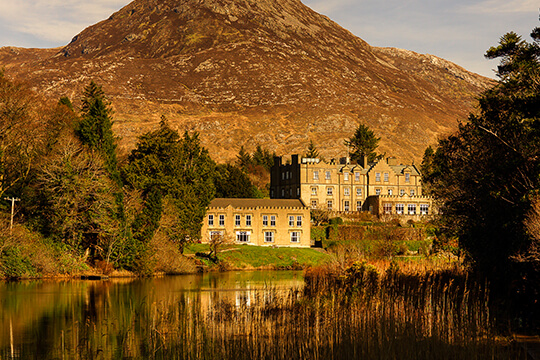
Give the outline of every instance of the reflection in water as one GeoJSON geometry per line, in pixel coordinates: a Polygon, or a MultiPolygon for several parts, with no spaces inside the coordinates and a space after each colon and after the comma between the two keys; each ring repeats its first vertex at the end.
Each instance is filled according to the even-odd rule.
{"type": "MultiPolygon", "coordinates": [[[[0,359],[61,358],[66,354],[75,354],[82,358],[93,357],[103,351],[115,351],[119,354],[130,354],[130,344],[125,341],[129,338],[134,346],[139,342],[133,330],[145,333],[144,327],[155,325],[138,322],[138,315],[152,304],[183,306],[196,303],[204,310],[228,302],[241,306],[253,305],[255,291],[260,291],[267,302],[274,294],[303,286],[302,272],[253,271],[249,272],[210,273],[202,275],[173,276],[147,279],[113,279],[109,281],[29,281],[14,283],[0,283],[0,359]],[[103,334],[121,334],[124,330],[125,336],[103,336],[103,334]]],[[[104,358],[114,357],[112,352],[104,358]]]]}

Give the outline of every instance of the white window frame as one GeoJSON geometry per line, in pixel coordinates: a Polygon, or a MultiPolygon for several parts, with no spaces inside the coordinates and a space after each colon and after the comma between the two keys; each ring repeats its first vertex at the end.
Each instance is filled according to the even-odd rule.
{"type": "Polygon", "coordinates": [[[404,191],[406,190],[402,189],[400,191],[400,196],[404,196],[406,192],[404,191]]]}
{"type": "Polygon", "coordinates": [[[246,215],[246,225],[247,227],[251,227],[252,225],[252,216],[253,215],[250,214],[246,215]]]}
{"type": "Polygon", "coordinates": [[[420,214],[423,215],[428,215],[429,211],[429,204],[420,204],[420,214]]]}
{"type": "Polygon", "coordinates": [[[414,189],[410,189],[410,194],[411,198],[413,196],[415,196],[415,190],[414,189]]]}
{"type": "Polygon", "coordinates": [[[290,233],[290,242],[293,243],[300,243],[301,232],[297,231],[293,231],[291,232],[290,233]]]}
{"type": "Polygon", "coordinates": [[[319,172],[318,170],[314,170],[313,173],[313,179],[315,180],[319,180],[319,172]]]}
{"type": "Polygon", "coordinates": [[[236,214],[235,217],[235,227],[240,227],[241,225],[241,216],[238,214],[236,214]]]}
{"type": "Polygon", "coordinates": [[[312,196],[316,196],[317,194],[317,187],[312,187],[311,190],[311,194],[312,196]]]}
{"type": "Polygon", "coordinates": [[[214,224],[214,216],[213,214],[209,214],[208,217],[208,226],[212,226],[213,228],[214,224]]]}
{"type": "Polygon", "coordinates": [[[345,212],[349,212],[350,210],[350,202],[349,200],[345,200],[344,203],[344,210],[345,212]]]}
{"type": "Polygon", "coordinates": [[[272,231],[265,231],[264,234],[264,242],[266,243],[270,243],[274,242],[274,232],[272,231]]]}
{"type": "Polygon", "coordinates": [[[400,215],[404,214],[405,209],[405,205],[402,203],[397,203],[395,209],[396,207],[396,214],[400,215]]]}
{"type": "Polygon", "coordinates": [[[237,231],[236,234],[236,241],[240,243],[248,243],[250,242],[250,238],[251,232],[249,231],[237,231]],[[246,240],[243,240],[244,239],[246,240]]]}
{"type": "Polygon", "coordinates": [[[388,196],[392,196],[393,194],[393,189],[388,189],[388,196]]]}
{"type": "Polygon", "coordinates": [[[271,226],[275,227],[276,225],[276,217],[275,215],[271,215],[270,218],[270,226],[271,226]]]}
{"type": "Polygon", "coordinates": [[[327,196],[333,196],[333,187],[327,187],[327,196]]]}
{"type": "Polygon", "coordinates": [[[356,196],[362,196],[362,188],[358,187],[356,189],[356,196]]]}
{"type": "Polygon", "coordinates": [[[362,203],[361,201],[357,201],[356,204],[356,210],[359,212],[361,212],[362,208],[362,203]]]}
{"type": "Polygon", "coordinates": [[[331,180],[331,173],[330,171],[326,171],[325,174],[325,179],[327,180],[331,180]]]}
{"type": "Polygon", "coordinates": [[[294,227],[295,221],[295,217],[292,215],[290,215],[289,218],[289,227],[294,227]]]}
{"type": "Polygon", "coordinates": [[[405,173],[405,181],[406,183],[410,183],[410,173],[405,173]]]}
{"type": "Polygon", "coordinates": [[[219,226],[225,226],[225,215],[221,215],[223,214],[219,215],[219,226]]]}
{"type": "Polygon", "coordinates": [[[262,218],[262,222],[263,226],[268,226],[268,215],[263,215],[262,218]]]}
{"type": "Polygon", "coordinates": [[[344,181],[349,181],[349,174],[348,172],[344,172],[344,181]]]}
{"type": "Polygon", "coordinates": [[[383,213],[386,214],[391,214],[392,210],[392,203],[383,203],[383,213]]]}
{"type": "Polygon", "coordinates": [[[332,211],[333,207],[333,202],[332,200],[328,200],[327,203],[327,209],[330,211],[332,211]]]}
{"type": "Polygon", "coordinates": [[[360,172],[356,172],[354,173],[355,175],[355,181],[358,181],[356,182],[360,181],[360,172]]]}
{"type": "Polygon", "coordinates": [[[344,188],[344,196],[350,196],[350,188],[346,187],[348,188],[344,188]]]}
{"type": "Polygon", "coordinates": [[[316,209],[317,207],[317,200],[311,200],[311,207],[312,209],[316,209]]]}
{"type": "Polygon", "coordinates": [[[297,215],[296,221],[296,225],[297,227],[301,227],[302,225],[302,217],[300,214],[298,217],[297,215]]]}
{"type": "Polygon", "coordinates": [[[376,191],[375,192],[377,196],[381,195],[381,189],[379,188],[374,190],[376,191]]]}
{"type": "Polygon", "coordinates": [[[375,174],[375,180],[376,182],[380,182],[381,180],[381,173],[377,172],[375,174]]]}
{"type": "Polygon", "coordinates": [[[223,236],[223,231],[210,231],[209,234],[209,239],[212,240],[213,240],[214,235],[215,236],[219,236],[219,237],[223,236]]]}
{"type": "Polygon", "coordinates": [[[384,176],[384,182],[389,182],[389,173],[387,172],[385,172],[383,176],[384,176]]]}
{"type": "Polygon", "coordinates": [[[407,213],[410,215],[416,215],[416,204],[408,204],[407,207],[407,213]]]}

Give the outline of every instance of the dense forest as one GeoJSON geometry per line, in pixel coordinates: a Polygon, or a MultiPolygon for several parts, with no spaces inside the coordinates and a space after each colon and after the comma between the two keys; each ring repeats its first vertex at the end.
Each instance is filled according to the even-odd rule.
{"type": "Polygon", "coordinates": [[[51,107],[21,83],[11,80],[4,72],[0,72],[0,225],[0,276],[13,277],[68,273],[86,264],[107,269],[123,269],[143,274],[155,271],[157,249],[181,253],[185,243],[200,240],[200,227],[208,204],[215,197],[263,197],[268,193],[267,185],[274,154],[258,145],[252,154],[241,148],[236,162],[231,164],[216,164],[201,145],[198,133],[180,132],[171,128],[163,116],[157,129],[141,135],[134,149],[128,154],[119,154],[113,129],[113,111],[101,87],[93,82],[88,83],[76,106],[65,96],[51,107]],[[15,225],[10,224],[12,207],[14,211],[15,225]]]}

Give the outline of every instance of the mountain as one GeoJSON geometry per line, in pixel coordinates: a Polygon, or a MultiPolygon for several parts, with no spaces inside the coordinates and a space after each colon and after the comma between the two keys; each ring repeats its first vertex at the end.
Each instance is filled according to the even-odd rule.
{"type": "Polygon", "coordinates": [[[66,46],[56,49],[0,48],[0,66],[4,66],[8,75],[25,80],[37,91],[54,100],[65,95],[76,101],[87,83],[92,79],[101,84],[111,100],[115,111],[115,129],[123,149],[130,149],[140,134],[156,127],[161,115],[165,115],[174,128],[200,131],[203,143],[218,161],[233,159],[242,144],[249,150],[260,144],[280,154],[303,153],[312,138],[325,158],[344,156],[347,150],[342,141],[351,136],[359,123],[367,124],[382,138],[379,150],[400,157],[403,161],[420,160],[426,146],[435,143],[437,138],[455,130],[459,119],[464,120],[475,105],[477,95],[492,84],[492,80],[479,76],[443,59],[399,49],[373,47],[324,16],[317,13],[297,0],[135,0],[105,20],[82,31],[66,46]]]}

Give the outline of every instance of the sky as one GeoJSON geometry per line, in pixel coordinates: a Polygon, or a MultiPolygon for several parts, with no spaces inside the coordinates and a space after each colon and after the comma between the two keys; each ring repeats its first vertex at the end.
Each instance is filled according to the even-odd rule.
{"type": "MultiPolygon", "coordinates": [[[[493,78],[497,60],[486,60],[483,55],[490,46],[496,45],[500,37],[507,32],[514,31],[530,42],[529,34],[533,28],[540,25],[539,20],[540,2],[536,0],[302,0],[304,4],[332,19],[373,46],[394,47],[410,50],[419,53],[428,53],[451,61],[471,71],[493,78]]],[[[114,12],[128,4],[131,0],[0,0],[0,47],[9,46],[46,48],[63,46],[69,43],[73,37],[85,28],[107,18],[114,12]]]]}

